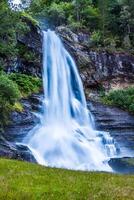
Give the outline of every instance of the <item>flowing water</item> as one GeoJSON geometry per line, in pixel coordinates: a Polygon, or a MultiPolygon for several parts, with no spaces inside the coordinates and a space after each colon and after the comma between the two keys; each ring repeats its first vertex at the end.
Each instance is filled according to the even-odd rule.
{"type": "Polygon", "coordinates": [[[41,114],[41,121],[28,135],[23,142],[30,148],[38,163],[47,166],[56,167],[79,170],[95,170],[112,171],[107,162],[109,158],[116,155],[116,148],[113,140],[107,132],[99,132],[94,129],[92,117],[87,108],[83,87],[76,65],[73,59],[64,47],[59,37],[52,31],[48,30],[47,32],[43,32],[43,75],[44,91],[43,114],[41,114]]]}

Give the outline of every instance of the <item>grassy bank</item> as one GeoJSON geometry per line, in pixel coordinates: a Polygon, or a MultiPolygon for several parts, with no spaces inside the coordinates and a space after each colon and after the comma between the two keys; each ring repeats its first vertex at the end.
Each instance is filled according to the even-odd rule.
{"type": "Polygon", "coordinates": [[[100,173],[90,172],[92,173],[84,172],[79,172],[57,169],[53,169],[47,168],[34,164],[4,159],[0,159],[0,200],[23,200],[21,199],[29,200],[134,200],[134,176],[126,175],[117,175],[105,173],[100,173]]]}

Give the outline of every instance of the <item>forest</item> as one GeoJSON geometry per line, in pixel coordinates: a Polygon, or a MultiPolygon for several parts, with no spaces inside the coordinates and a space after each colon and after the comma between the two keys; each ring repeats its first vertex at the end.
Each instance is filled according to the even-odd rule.
{"type": "Polygon", "coordinates": [[[0,200],[21,200],[50,200],[74,200],[78,199],[101,200],[134,200],[134,194],[134,124],[134,0],[0,0],[0,200]]]}

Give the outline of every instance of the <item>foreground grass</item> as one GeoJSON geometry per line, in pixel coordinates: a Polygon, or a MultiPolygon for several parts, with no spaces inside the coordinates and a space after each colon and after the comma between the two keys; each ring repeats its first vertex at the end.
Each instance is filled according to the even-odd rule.
{"type": "Polygon", "coordinates": [[[0,159],[0,200],[134,200],[134,176],[126,175],[117,175],[105,173],[85,172],[79,172],[57,169],[46,168],[35,164],[3,159],[0,159]]]}

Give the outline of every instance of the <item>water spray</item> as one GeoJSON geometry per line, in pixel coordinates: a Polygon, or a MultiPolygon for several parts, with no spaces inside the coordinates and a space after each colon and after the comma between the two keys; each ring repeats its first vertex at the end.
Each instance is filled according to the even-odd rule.
{"type": "Polygon", "coordinates": [[[8,3],[11,9],[15,11],[22,11],[29,7],[31,3],[31,0],[8,0],[8,3]]]}

